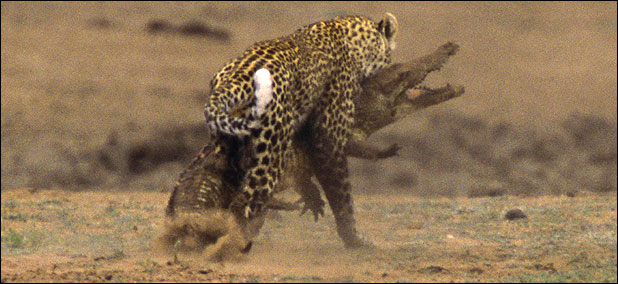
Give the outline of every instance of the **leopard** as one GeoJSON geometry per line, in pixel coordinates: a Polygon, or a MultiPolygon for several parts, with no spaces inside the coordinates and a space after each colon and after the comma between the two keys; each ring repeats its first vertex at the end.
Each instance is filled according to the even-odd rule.
{"type": "Polygon", "coordinates": [[[210,81],[210,96],[204,107],[204,113],[213,141],[218,141],[215,151],[229,157],[230,168],[236,169],[238,180],[236,196],[230,206],[231,211],[248,220],[264,213],[264,206],[272,195],[285,170],[286,161],[290,158],[293,138],[300,135],[313,172],[322,188],[335,218],[338,234],[348,248],[368,245],[369,241],[359,236],[356,230],[346,154],[344,150],[351,134],[354,118],[354,96],[360,93],[362,80],[389,66],[397,32],[397,19],[390,13],[385,13],[381,21],[377,22],[363,16],[344,16],[307,25],[286,36],[256,43],[223,67],[210,81]]]}

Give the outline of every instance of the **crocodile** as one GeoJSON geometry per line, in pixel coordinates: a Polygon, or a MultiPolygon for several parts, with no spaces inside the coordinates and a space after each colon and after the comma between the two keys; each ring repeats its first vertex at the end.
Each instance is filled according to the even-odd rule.
{"type": "MultiPolygon", "coordinates": [[[[448,59],[458,51],[459,46],[449,41],[430,54],[402,63],[395,63],[361,82],[362,92],[354,97],[355,110],[353,131],[345,149],[346,155],[365,159],[383,159],[396,155],[399,147],[396,143],[384,149],[380,149],[364,141],[378,130],[415,112],[460,96],[464,93],[464,86],[449,85],[432,89],[420,85],[430,73],[441,69],[448,59]]],[[[204,212],[210,212],[214,209],[227,210],[233,201],[235,191],[241,178],[237,170],[229,168],[228,157],[216,154],[214,150],[216,145],[206,144],[191,163],[181,174],[170,197],[165,215],[171,220],[180,220],[180,216],[204,212]]],[[[311,180],[313,173],[312,166],[309,162],[307,147],[310,140],[305,138],[302,129],[293,140],[292,156],[289,162],[282,181],[275,190],[275,196],[264,206],[268,210],[301,210],[301,215],[311,209],[316,221],[320,215],[324,215],[324,202],[321,198],[318,187],[311,180]],[[276,194],[293,187],[300,194],[300,200],[296,203],[289,203],[276,198],[276,194]],[[302,208],[299,203],[305,203],[302,208]]],[[[163,234],[164,243],[174,244],[186,234],[202,234],[200,240],[214,243],[229,232],[230,228],[219,228],[214,231],[196,229],[198,225],[190,223],[200,219],[183,218],[181,222],[187,222],[181,226],[176,223],[163,234]]],[[[259,231],[265,219],[261,216],[240,225],[248,236],[246,243],[240,242],[238,251],[248,251],[249,242],[259,231]]],[[[237,220],[244,220],[237,215],[237,220]]]]}

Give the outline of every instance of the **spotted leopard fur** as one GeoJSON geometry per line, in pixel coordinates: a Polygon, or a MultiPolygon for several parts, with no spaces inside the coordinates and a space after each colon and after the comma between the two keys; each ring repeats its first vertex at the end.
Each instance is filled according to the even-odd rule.
{"type": "Polygon", "coordinates": [[[233,211],[240,211],[247,219],[261,213],[265,203],[270,197],[284,170],[286,161],[289,157],[292,139],[302,128],[305,133],[307,151],[311,153],[311,163],[337,221],[338,232],[347,246],[357,246],[363,243],[356,233],[348,176],[347,161],[344,151],[353,124],[354,106],[353,98],[360,90],[360,84],[363,79],[388,66],[397,26],[395,17],[387,13],[382,21],[378,23],[361,16],[342,17],[305,26],[288,36],[257,43],[224,67],[211,81],[211,95],[205,107],[204,113],[214,139],[224,141],[217,150],[235,158],[230,159],[232,164],[243,176],[237,196],[231,206],[233,211]]]}

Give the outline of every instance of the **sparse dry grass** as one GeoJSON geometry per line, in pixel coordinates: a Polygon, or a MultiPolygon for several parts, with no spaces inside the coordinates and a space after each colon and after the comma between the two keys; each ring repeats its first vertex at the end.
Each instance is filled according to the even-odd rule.
{"type": "Polygon", "coordinates": [[[2,193],[2,281],[41,281],[62,276],[94,281],[104,279],[104,272],[114,270],[113,277],[127,281],[173,281],[179,279],[198,281],[254,280],[259,281],[437,281],[526,282],[531,281],[616,282],[616,200],[612,195],[588,194],[572,198],[564,196],[552,197],[419,198],[406,195],[357,195],[355,199],[359,229],[377,244],[377,249],[346,250],[336,235],[333,216],[329,214],[315,223],[310,216],[299,217],[296,212],[282,213],[280,218],[268,219],[248,255],[222,265],[205,260],[206,254],[179,253],[175,262],[173,255],[157,253],[151,249],[163,228],[162,214],[167,194],[138,192],[110,194],[103,192],[78,193],[69,191],[43,190],[32,193],[27,190],[9,190],[2,193]],[[529,218],[510,221],[504,218],[505,211],[520,207],[529,218]],[[25,265],[28,273],[24,274],[20,265],[25,265]]]}

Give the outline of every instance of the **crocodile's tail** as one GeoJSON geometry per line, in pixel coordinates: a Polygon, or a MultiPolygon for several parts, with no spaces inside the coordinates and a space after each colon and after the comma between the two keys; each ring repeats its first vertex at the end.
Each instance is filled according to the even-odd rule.
{"type": "Polygon", "coordinates": [[[245,113],[238,106],[223,102],[207,104],[205,108],[204,114],[209,127],[211,131],[219,132],[235,136],[246,136],[250,134],[252,129],[259,127],[260,123],[259,120],[266,111],[267,105],[271,102],[273,97],[272,88],[272,79],[269,71],[264,68],[257,70],[253,78],[255,93],[255,104],[251,106],[251,110],[247,117],[243,117],[243,115],[235,115],[238,113],[245,113]]]}

